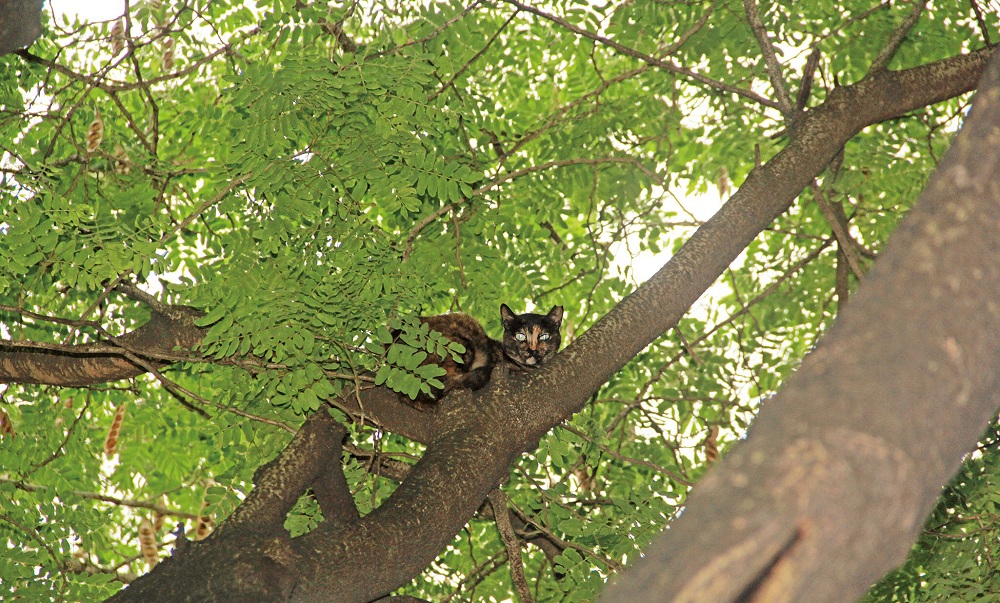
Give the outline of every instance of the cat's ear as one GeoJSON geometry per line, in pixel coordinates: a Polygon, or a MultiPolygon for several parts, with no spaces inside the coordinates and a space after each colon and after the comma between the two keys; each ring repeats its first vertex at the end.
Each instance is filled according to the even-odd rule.
{"type": "Polygon", "coordinates": [[[515,320],[516,316],[506,304],[501,304],[500,309],[500,314],[503,322],[505,326],[511,322],[515,320]]]}
{"type": "Polygon", "coordinates": [[[560,325],[563,317],[563,306],[554,306],[547,315],[547,318],[558,326],[560,325]]]}

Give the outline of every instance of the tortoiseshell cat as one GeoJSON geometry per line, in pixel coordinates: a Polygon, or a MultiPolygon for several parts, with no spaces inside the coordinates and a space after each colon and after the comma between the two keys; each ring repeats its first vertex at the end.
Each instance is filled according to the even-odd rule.
{"type": "Polygon", "coordinates": [[[532,370],[543,364],[557,352],[561,342],[560,328],[563,315],[563,307],[555,305],[546,315],[530,313],[514,314],[506,304],[501,304],[500,311],[504,332],[502,341],[491,339],[476,319],[464,313],[453,313],[419,318],[432,330],[440,333],[450,340],[460,343],[466,348],[460,364],[450,356],[443,359],[432,353],[422,364],[439,364],[447,373],[438,378],[444,385],[443,389],[433,388],[431,395],[421,392],[414,401],[400,393],[402,400],[422,410],[431,410],[438,400],[454,390],[463,388],[477,390],[488,384],[494,367],[505,361],[512,370],[523,371],[532,370]]]}

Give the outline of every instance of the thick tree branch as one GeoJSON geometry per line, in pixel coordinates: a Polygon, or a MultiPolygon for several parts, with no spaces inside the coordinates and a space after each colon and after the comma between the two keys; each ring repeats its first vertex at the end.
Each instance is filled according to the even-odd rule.
{"type": "MultiPolygon", "coordinates": [[[[259,468],[254,477],[254,490],[217,531],[236,528],[245,530],[247,526],[262,526],[281,527],[288,512],[307,488],[326,472],[331,464],[340,465],[340,452],[345,429],[324,410],[313,414],[277,458],[259,468]]],[[[320,488],[327,496],[324,504],[330,509],[330,505],[344,502],[338,492],[320,488]]]]}
{"type": "Polygon", "coordinates": [[[4,54],[29,45],[39,36],[42,30],[40,16],[43,0],[0,0],[0,43],[0,54],[4,54]]]}
{"type": "Polygon", "coordinates": [[[908,217],[903,221],[859,291],[823,341],[774,399],[761,409],[747,440],[692,492],[685,512],[657,542],[631,575],[606,593],[604,601],[632,601],[639,597],[667,601],[856,601],[877,579],[904,559],[937,497],[1000,407],[995,360],[1000,353],[1000,249],[994,243],[1000,225],[1000,190],[995,181],[1000,164],[1000,58],[999,53],[990,64],[969,119],[908,217]]]}
{"type": "MultiPolygon", "coordinates": [[[[340,460],[340,442],[337,442],[336,456],[327,459],[311,486],[326,522],[343,523],[359,519],[359,512],[350,491],[340,460]]],[[[344,431],[341,427],[340,431],[341,443],[344,431]]],[[[330,433],[331,438],[337,433],[330,433]]]]}
{"type": "MultiPolygon", "coordinates": [[[[489,492],[506,478],[510,463],[560,421],[580,408],[598,387],[644,347],[667,330],[755,237],[784,211],[855,133],[864,127],[971,90],[986,63],[985,50],[905,71],[879,73],[853,86],[834,91],[823,105],[804,114],[792,130],[787,148],[750,174],[743,186],[714,217],[703,225],[665,267],[565,350],[551,364],[528,376],[510,374],[502,367],[495,370],[490,386],[476,392],[458,390],[443,400],[435,412],[424,414],[418,430],[428,445],[424,456],[386,502],[359,521],[321,523],[316,529],[291,542],[292,550],[282,549],[280,534],[267,536],[257,548],[276,573],[265,582],[275,594],[288,593],[291,601],[323,601],[368,602],[383,596],[409,581],[435,558],[476,511],[489,492]],[[357,567],[369,569],[366,581],[355,580],[357,567]]],[[[406,430],[406,409],[378,387],[337,403],[354,406],[351,413],[387,412],[382,418],[406,430]]],[[[777,555],[800,536],[779,527],[777,555]]],[[[144,586],[126,600],[138,600],[150,590],[144,586]]],[[[162,563],[152,575],[169,576],[162,563]]],[[[196,551],[194,560],[209,559],[196,551]]]]}
{"type": "Polygon", "coordinates": [[[823,170],[844,144],[865,127],[974,89],[988,57],[987,49],[903,71],[883,72],[848,87],[835,89],[824,104],[805,113],[796,123],[787,146],[763,166],[752,171],[738,191],[712,218],[699,228],[666,265],[567,348],[553,362],[532,375],[532,387],[541,398],[545,391],[563,391],[558,402],[533,409],[547,414],[530,422],[534,425],[550,425],[576,412],[594,391],[643,348],[669,329],[739,254],[765,228],[790,206],[800,192],[823,170]],[[585,373],[572,367],[587,366],[585,373]]]}
{"type": "Polygon", "coordinates": [[[167,313],[153,312],[146,324],[126,334],[112,339],[107,343],[61,346],[53,344],[26,349],[24,342],[0,341],[0,382],[55,385],[73,387],[85,386],[133,377],[146,372],[145,368],[130,361],[120,350],[141,350],[143,358],[152,366],[159,368],[170,363],[156,358],[159,354],[172,355],[175,348],[192,349],[201,341],[204,332],[193,322],[203,314],[193,308],[182,306],[171,306],[167,313]]]}

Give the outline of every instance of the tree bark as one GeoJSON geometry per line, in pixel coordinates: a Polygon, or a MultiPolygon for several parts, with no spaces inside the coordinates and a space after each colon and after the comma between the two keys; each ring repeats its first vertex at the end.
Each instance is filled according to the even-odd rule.
{"type": "Polygon", "coordinates": [[[43,0],[0,0],[0,55],[5,54],[30,45],[41,33],[41,20],[40,15],[42,8],[43,0]]]}
{"type": "Polygon", "coordinates": [[[603,597],[601,601],[795,601],[836,602],[857,600],[877,579],[903,561],[940,492],[995,415],[1000,402],[996,364],[1000,349],[1000,253],[996,243],[1000,225],[1000,52],[995,54],[977,94],[971,115],[912,212],[899,227],[875,267],[829,333],[777,396],[764,404],[745,441],[692,491],[685,512],[649,550],[647,556],[603,597]]]}

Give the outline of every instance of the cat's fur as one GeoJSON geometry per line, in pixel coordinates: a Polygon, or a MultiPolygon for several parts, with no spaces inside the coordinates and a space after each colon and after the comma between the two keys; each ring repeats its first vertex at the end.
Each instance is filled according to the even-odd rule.
{"type": "Polygon", "coordinates": [[[561,342],[560,328],[564,309],[558,306],[553,307],[548,314],[514,314],[505,303],[499,308],[505,332],[501,341],[495,340],[488,336],[479,321],[467,314],[453,313],[419,318],[431,329],[464,346],[466,351],[461,355],[463,362],[459,363],[449,356],[443,359],[432,353],[422,364],[436,363],[446,370],[446,374],[438,378],[444,385],[443,389],[433,388],[431,395],[421,392],[415,401],[402,394],[400,398],[422,410],[429,410],[443,397],[455,389],[480,389],[489,382],[493,370],[499,363],[506,363],[512,370],[523,371],[532,370],[542,365],[556,353],[561,342]]]}

